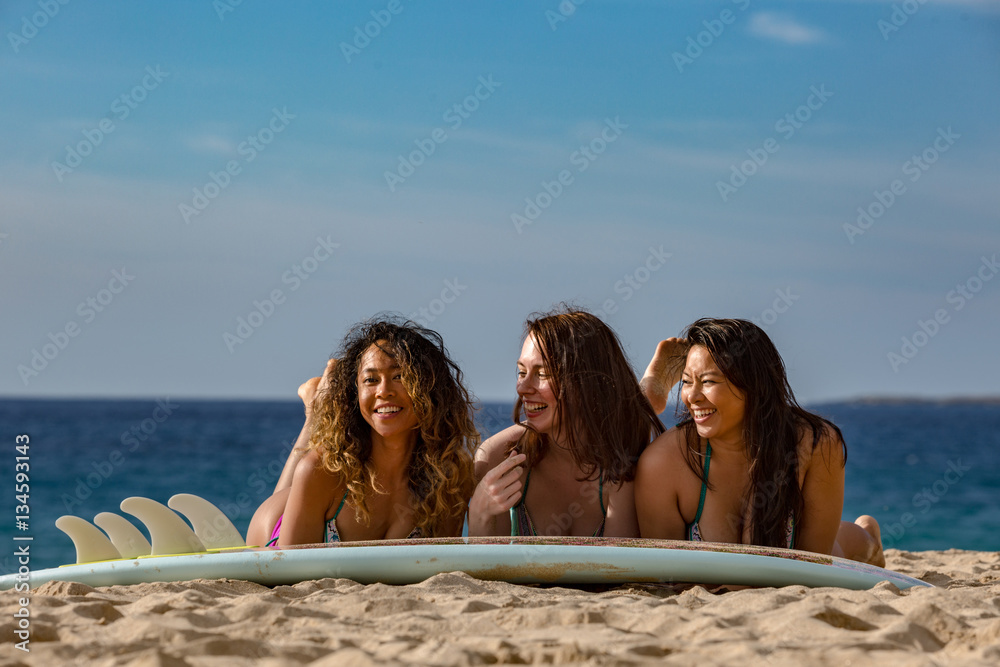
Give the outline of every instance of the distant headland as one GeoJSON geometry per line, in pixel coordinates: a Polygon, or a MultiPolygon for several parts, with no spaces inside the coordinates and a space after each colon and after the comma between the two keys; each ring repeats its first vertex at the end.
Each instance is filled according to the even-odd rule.
{"type": "Polygon", "coordinates": [[[1000,405],[1000,396],[942,397],[938,398],[895,396],[872,396],[849,399],[829,400],[816,402],[815,405],[937,405],[944,406],[967,405],[984,405],[995,406],[1000,405]]]}

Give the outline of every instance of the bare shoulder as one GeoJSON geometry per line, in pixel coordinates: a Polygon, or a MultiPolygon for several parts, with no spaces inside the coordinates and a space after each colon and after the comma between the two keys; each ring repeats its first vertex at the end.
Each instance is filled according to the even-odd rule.
{"type": "Polygon", "coordinates": [[[525,427],[520,425],[513,425],[485,440],[478,448],[475,455],[475,468],[477,480],[481,480],[486,473],[504,460],[511,445],[518,441],[525,431],[525,427]]]}
{"type": "Polygon", "coordinates": [[[806,425],[802,426],[799,444],[799,452],[801,467],[806,470],[814,463],[821,463],[828,468],[843,467],[845,463],[845,457],[844,442],[835,428],[828,423],[824,422],[818,440],[814,447],[814,436],[812,430],[806,425]]]}
{"type": "Polygon", "coordinates": [[[657,437],[644,451],[638,463],[634,487],[634,499],[639,531],[642,536],[665,539],[684,539],[685,522],[683,509],[685,497],[697,494],[686,490],[699,482],[685,462],[686,439],[684,432],[676,427],[657,437]]]}
{"type": "Polygon", "coordinates": [[[664,468],[673,469],[681,462],[685,461],[686,440],[682,431],[675,427],[658,436],[643,452],[639,461],[639,469],[648,473],[657,472],[664,468]]]}
{"type": "Polygon", "coordinates": [[[296,466],[296,477],[299,473],[306,474],[314,474],[319,471],[325,472],[318,450],[313,449],[308,449],[301,457],[296,466]]]}
{"type": "Polygon", "coordinates": [[[307,494],[316,496],[320,498],[332,498],[342,487],[340,477],[327,470],[323,465],[319,453],[315,449],[311,449],[304,454],[296,465],[295,474],[293,480],[293,484],[298,486],[307,494]]]}

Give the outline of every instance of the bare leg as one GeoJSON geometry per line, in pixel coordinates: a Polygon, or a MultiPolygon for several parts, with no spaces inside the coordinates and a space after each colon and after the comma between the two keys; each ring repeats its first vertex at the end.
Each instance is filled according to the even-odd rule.
{"type": "Polygon", "coordinates": [[[315,400],[323,394],[324,389],[328,384],[330,374],[336,363],[336,359],[330,359],[322,377],[314,377],[301,384],[298,390],[298,395],[303,401],[305,408],[305,421],[301,431],[288,457],[277,482],[274,493],[278,492],[291,487],[295,468],[302,455],[307,451],[313,425],[313,416],[315,400]]]}
{"type": "Polygon", "coordinates": [[[685,340],[677,338],[670,338],[660,342],[640,382],[640,386],[657,415],[662,413],[666,407],[668,396],[672,388],[680,379],[682,373],[688,347],[685,340]]]}
{"type": "Polygon", "coordinates": [[[842,521],[833,550],[833,555],[874,565],[884,567],[886,562],[884,557],[878,522],[872,516],[862,515],[853,523],[842,521]]]}
{"type": "Polygon", "coordinates": [[[290,489],[286,489],[276,493],[262,503],[255,513],[250,522],[247,534],[247,545],[261,547],[266,545],[270,538],[278,519],[282,516],[290,489]]]}

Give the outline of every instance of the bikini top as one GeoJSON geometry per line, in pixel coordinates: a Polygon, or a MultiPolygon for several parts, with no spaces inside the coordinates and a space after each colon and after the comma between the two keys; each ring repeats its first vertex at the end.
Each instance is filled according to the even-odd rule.
{"type": "MultiPolygon", "coordinates": [[[[326,522],[325,535],[324,542],[331,543],[340,541],[339,533],[335,522],[348,497],[348,493],[345,493],[333,517],[326,522]]],[[[415,526],[406,539],[412,539],[422,537],[421,529],[415,526]]]]}
{"type": "MultiPolygon", "coordinates": [[[[704,541],[700,532],[699,524],[703,509],[707,490],[707,481],[709,473],[711,456],[711,447],[710,442],[707,442],[703,477],[698,508],[694,521],[690,524],[686,524],[686,533],[688,541],[704,541]]],[[[786,542],[788,548],[793,548],[795,528],[794,515],[790,514],[788,518],[786,533],[786,542]]]]}
{"type": "MultiPolygon", "coordinates": [[[[526,477],[521,501],[510,509],[511,531],[511,536],[538,536],[525,504],[531,471],[529,470],[526,477]]],[[[592,537],[603,537],[607,514],[607,511],[603,502],[603,474],[599,478],[599,498],[602,514],[602,520],[592,537]]]]}
{"type": "MultiPolygon", "coordinates": [[[[327,521],[325,525],[324,540],[325,543],[341,542],[335,521],[346,501],[349,493],[345,493],[333,517],[327,521]]],[[[266,546],[270,547],[277,544],[279,538],[283,517],[283,513],[278,519],[272,533],[271,537],[266,546]]],[[[421,538],[422,534],[419,528],[415,527],[407,537],[406,539],[421,538]]]]}

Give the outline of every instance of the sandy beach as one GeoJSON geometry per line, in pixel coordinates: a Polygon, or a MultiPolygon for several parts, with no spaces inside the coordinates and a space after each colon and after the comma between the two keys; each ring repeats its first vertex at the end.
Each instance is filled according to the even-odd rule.
{"type": "Polygon", "coordinates": [[[0,665],[139,665],[153,667],[245,665],[355,665],[388,664],[455,665],[498,663],[666,664],[867,665],[994,665],[1000,663],[1000,552],[944,551],[887,551],[888,568],[922,579],[937,586],[901,591],[885,582],[868,591],[799,587],[712,591],[699,587],[632,585],[604,589],[527,586],[475,580],[462,573],[443,574],[412,586],[362,585],[343,579],[328,579],[272,588],[236,580],[205,580],[97,588],[53,581],[32,593],[30,654],[14,647],[14,617],[20,593],[1,593],[3,643],[0,647],[0,665]]]}

